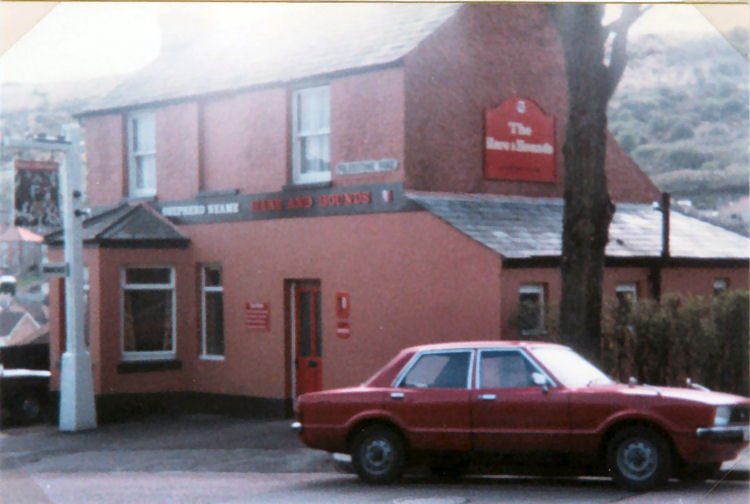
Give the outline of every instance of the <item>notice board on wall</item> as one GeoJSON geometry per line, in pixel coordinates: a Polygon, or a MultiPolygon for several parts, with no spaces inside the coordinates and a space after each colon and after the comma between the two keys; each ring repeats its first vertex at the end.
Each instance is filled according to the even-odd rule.
{"type": "Polygon", "coordinates": [[[246,304],[245,317],[245,325],[249,330],[266,331],[270,330],[270,303],[266,302],[252,302],[248,301],[246,304]]]}

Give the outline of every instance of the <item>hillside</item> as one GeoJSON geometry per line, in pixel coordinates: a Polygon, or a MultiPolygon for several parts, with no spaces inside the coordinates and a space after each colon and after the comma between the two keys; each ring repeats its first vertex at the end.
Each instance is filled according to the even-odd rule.
{"type": "MultiPolygon", "coordinates": [[[[716,36],[690,40],[667,39],[651,36],[633,40],[629,45],[630,59],[628,68],[610,105],[609,128],[623,147],[662,190],[670,192],[675,199],[689,199],[699,209],[715,209],[748,195],[748,62],[720,36],[716,36]]],[[[747,43],[747,33],[738,31],[731,35],[747,43]]]]}

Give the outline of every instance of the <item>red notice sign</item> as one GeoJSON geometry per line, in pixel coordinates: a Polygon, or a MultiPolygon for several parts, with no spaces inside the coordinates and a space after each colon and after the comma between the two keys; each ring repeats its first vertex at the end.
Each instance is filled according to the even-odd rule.
{"type": "Polygon", "coordinates": [[[548,116],[532,101],[518,96],[505,101],[495,109],[485,111],[485,178],[489,179],[552,182],[556,181],[556,169],[555,125],[553,116],[548,116]]]}
{"type": "Polygon", "coordinates": [[[246,308],[245,321],[247,329],[254,330],[266,331],[270,330],[270,306],[268,302],[246,302],[246,308]]]}

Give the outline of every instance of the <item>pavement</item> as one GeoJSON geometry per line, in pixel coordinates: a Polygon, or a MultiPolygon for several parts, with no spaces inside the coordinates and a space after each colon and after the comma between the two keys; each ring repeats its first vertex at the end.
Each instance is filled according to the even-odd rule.
{"type": "MultiPolygon", "coordinates": [[[[65,473],[86,472],[109,473],[137,471],[144,472],[166,472],[309,473],[339,472],[348,470],[348,458],[306,448],[289,427],[291,420],[244,419],[215,415],[183,415],[179,416],[156,416],[125,422],[105,424],[94,430],[74,433],[60,432],[55,425],[38,425],[0,430],[0,471],[22,469],[27,473],[65,473]]],[[[750,480],[750,449],[745,449],[738,458],[723,465],[719,478],[731,480],[750,480]]]]}

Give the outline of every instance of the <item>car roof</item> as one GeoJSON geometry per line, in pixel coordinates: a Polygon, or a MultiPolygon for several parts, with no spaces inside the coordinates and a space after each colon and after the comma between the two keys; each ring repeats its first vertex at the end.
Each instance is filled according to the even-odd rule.
{"type": "Polygon", "coordinates": [[[512,348],[527,347],[552,346],[563,347],[563,345],[551,342],[533,341],[507,340],[484,340],[480,341],[471,341],[447,342],[419,345],[406,348],[403,350],[417,352],[439,350],[444,350],[474,348],[512,348]]]}

